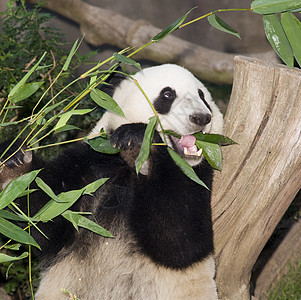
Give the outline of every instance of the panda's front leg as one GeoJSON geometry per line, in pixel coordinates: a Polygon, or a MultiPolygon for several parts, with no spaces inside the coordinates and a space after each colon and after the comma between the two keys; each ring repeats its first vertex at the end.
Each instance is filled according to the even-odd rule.
{"type": "MultiPolygon", "coordinates": [[[[131,168],[135,169],[135,162],[139,154],[144,137],[145,132],[147,124],[141,123],[132,123],[130,124],[126,124],[119,127],[114,131],[112,132],[110,140],[113,147],[117,148],[121,150],[121,156],[124,160],[131,168]]],[[[154,152],[152,149],[149,159],[145,162],[140,171],[140,174],[147,175],[149,171],[149,167],[152,154],[154,152]]],[[[153,139],[153,143],[161,143],[162,139],[157,131],[155,131],[153,139]]]]}
{"type": "Polygon", "coordinates": [[[4,156],[0,159],[1,164],[0,175],[0,190],[4,189],[7,184],[12,180],[32,170],[33,160],[33,156],[32,151],[26,151],[26,147],[22,143],[22,142],[19,138],[6,152],[6,150],[10,145],[12,141],[7,141],[0,144],[0,154],[5,152],[4,156]]]}

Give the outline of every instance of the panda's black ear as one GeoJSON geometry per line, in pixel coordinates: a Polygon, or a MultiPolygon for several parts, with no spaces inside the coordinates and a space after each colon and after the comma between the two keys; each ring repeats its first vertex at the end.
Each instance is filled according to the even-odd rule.
{"type": "Polygon", "coordinates": [[[117,71],[112,73],[106,81],[106,83],[104,84],[102,84],[101,89],[103,91],[112,97],[115,90],[120,84],[122,81],[126,79],[126,77],[124,74],[118,73],[117,72],[120,72],[122,71],[122,69],[119,65],[116,70],[117,71]]]}

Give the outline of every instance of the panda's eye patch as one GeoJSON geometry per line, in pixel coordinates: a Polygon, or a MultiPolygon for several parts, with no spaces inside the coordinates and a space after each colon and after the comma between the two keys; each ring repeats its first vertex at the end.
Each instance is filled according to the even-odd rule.
{"type": "Polygon", "coordinates": [[[174,90],[169,87],[167,87],[163,89],[160,94],[163,99],[167,100],[171,100],[171,101],[175,99],[176,98],[176,94],[174,90]]]}
{"type": "Polygon", "coordinates": [[[202,90],[200,89],[198,89],[198,92],[199,96],[202,100],[208,109],[212,112],[211,108],[207,101],[205,100],[205,96],[202,90]]]}
{"type": "Polygon", "coordinates": [[[154,107],[158,113],[162,114],[166,114],[169,113],[170,110],[173,103],[176,98],[176,91],[169,87],[164,87],[166,88],[163,88],[158,96],[154,101],[154,107]]]}

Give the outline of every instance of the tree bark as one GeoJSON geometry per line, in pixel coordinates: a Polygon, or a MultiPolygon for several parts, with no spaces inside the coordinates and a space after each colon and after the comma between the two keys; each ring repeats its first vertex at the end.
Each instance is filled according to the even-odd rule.
{"type": "MultiPolygon", "coordinates": [[[[45,0],[43,2],[45,7],[80,24],[81,31],[85,36],[86,41],[93,45],[109,44],[122,49],[130,46],[139,47],[150,41],[161,29],[156,27],[145,21],[141,20],[134,21],[115,12],[90,5],[80,0],[45,0]]],[[[154,43],[135,55],[135,59],[147,59],[159,63],[175,63],[184,66],[196,75],[200,79],[216,83],[222,83],[231,84],[233,80],[233,61],[234,55],[212,50],[186,41],[177,37],[170,35],[158,43],[154,43]]],[[[272,51],[264,53],[257,53],[252,56],[275,61],[275,57],[272,51]]],[[[41,0],[26,0],[30,3],[39,3],[41,0]]]]}
{"type": "Polygon", "coordinates": [[[290,69],[284,66],[268,64],[248,58],[235,57],[234,81],[231,98],[225,118],[225,135],[237,141],[238,145],[227,147],[223,149],[224,165],[222,172],[216,174],[213,189],[213,213],[217,266],[217,281],[221,299],[241,300],[250,298],[249,291],[249,283],[252,268],[261,251],[301,186],[301,71],[296,69],[290,69]]]}
{"type": "Polygon", "coordinates": [[[269,250],[265,255],[269,255],[268,260],[263,269],[260,273],[256,280],[255,292],[255,296],[259,299],[265,299],[267,295],[267,292],[274,288],[279,280],[282,276],[288,273],[289,269],[288,267],[291,266],[296,269],[301,258],[301,219],[294,222],[291,228],[282,241],[273,252],[269,250]]]}

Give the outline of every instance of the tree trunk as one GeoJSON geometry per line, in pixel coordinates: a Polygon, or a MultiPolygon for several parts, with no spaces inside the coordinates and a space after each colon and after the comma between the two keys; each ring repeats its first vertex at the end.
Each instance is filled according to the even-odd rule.
{"type": "Polygon", "coordinates": [[[225,135],[237,141],[238,145],[227,147],[223,149],[224,165],[222,172],[216,174],[213,189],[213,213],[217,267],[217,282],[221,299],[241,300],[250,298],[249,289],[249,283],[252,268],[260,253],[278,223],[299,190],[301,186],[301,71],[283,66],[268,64],[248,58],[236,57],[235,61],[233,90],[225,119],[225,135]]]}
{"type": "Polygon", "coordinates": [[[259,299],[265,299],[268,291],[269,291],[275,287],[281,277],[285,275],[289,272],[290,267],[297,268],[301,257],[301,218],[300,220],[294,222],[289,231],[285,236],[281,243],[272,249],[268,249],[267,254],[266,252],[262,259],[268,259],[262,271],[261,271],[256,279],[255,297],[259,299]]]}

